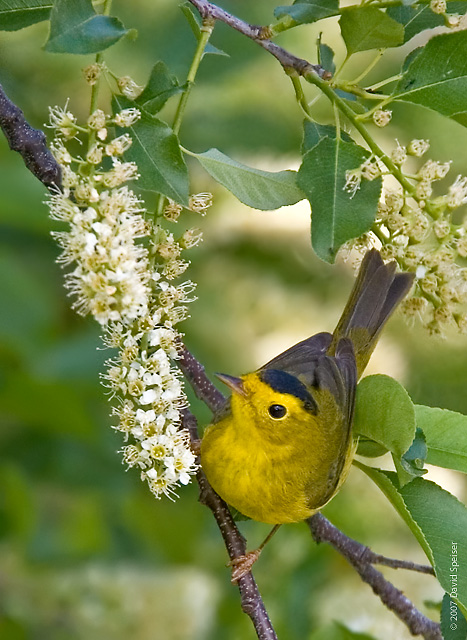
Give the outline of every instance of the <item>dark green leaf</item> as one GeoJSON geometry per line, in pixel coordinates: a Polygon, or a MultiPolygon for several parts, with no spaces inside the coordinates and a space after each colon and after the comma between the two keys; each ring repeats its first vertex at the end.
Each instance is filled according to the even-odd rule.
{"type": "Polygon", "coordinates": [[[461,31],[452,33],[440,35],[431,39],[411,63],[393,92],[396,99],[419,104],[447,116],[451,116],[467,111],[467,31],[461,31]]]}
{"type": "Polygon", "coordinates": [[[52,0],[0,0],[0,30],[8,31],[12,31],[21,29],[41,21],[48,19],[53,5],[52,0]]]}
{"type": "Polygon", "coordinates": [[[264,171],[246,166],[232,159],[216,149],[211,149],[201,154],[196,154],[196,157],[205,169],[214,179],[225,187],[243,203],[253,208],[263,210],[273,210],[284,206],[293,204],[305,198],[305,194],[296,185],[296,172],[289,170],[274,172],[264,171]]]}
{"type": "Polygon", "coordinates": [[[421,529],[432,551],[436,575],[442,587],[447,591],[455,595],[463,606],[467,606],[467,572],[460,569],[454,571],[456,564],[461,568],[467,566],[467,508],[455,497],[434,483],[421,478],[417,478],[401,490],[402,497],[413,518],[421,529]],[[457,573],[456,588],[456,593],[453,592],[453,581],[451,577],[453,573],[457,573]],[[453,544],[456,544],[456,554],[453,553],[453,544]],[[453,561],[453,555],[457,556],[456,562],[453,561]]]}
{"type": "Polygon", "coordinates": [[[422,52],[424,47],[417,47],[408,54],[403,63],[402,68],[402,72],[405,72],[418,55],[422,52]]]}
{"type": "Polygon", "coordinates": [[[339,11],[339,4],[338,0],[318,0],[310,1],[302,0],[291,5],[275,7],[274,15],[277,19],[285,16],[289,16],[298,24],[310,23],[331,16],[338,15],[339,11]]]}
{"type": "MultiPolygon", "coordinates": [[[[169,126],[154,116],[142,111],[142,117],[130,129],[133,141],[132,145],[125,155],[126,160],[136,162],[140,175],[138,186],[143,189],[154,191],[174,200],[184,206],[189,206],[189,181],[187,168],[181,153],[177,137],[169,126]]],[[[114,111],[127,108],[129,104],[134,104],[119,97],[114,97],[114,111]]]]}
{"type": "MultiPolygon", "coordinates": [[[[404,26],[404,42],[408,41],[414,36],[422,31],[440,26],[445,26],[444,15],[434,13],[430,8],[428,4],[422,4],[418,5],[415,3],[412,5],[404,5],[389,7],[386,12],[389,16],[404,26]]],[[[447,12],[465,14],[465,2],[457,2],[447,2],[447,12]]]]}
{"type": "MultiPolygon", "coordinates": [[[[303,138],[301,150],[303,155],[317,144],[324,138],[337,139],[337,128],[331,125],[322,125],[316,122],[313,122],[309,120],[304,120],[303,130],[303,138]]],[[[345,131],[340,131],[342,139],[347,142],[352,142],[351,138],[345,131]]]]}
{"type": "Polygon", "coordinates": [[[326,70],[332,74],[334,74],[336,67],[334,60],[334,51],[327,45],[319,42],[318,49],[318,56],[319,64],[326,70]]]}
{"type": "Polygon", "coordinates": [[[148,113],[155,114],[161,110],[165,103],[170,97],[183,91],[184,87],[179,84],[177,78],[170,74],[169,70],[164,62],[160,61],[154,65],[147,84],[145,88],[135,101],[135,103],[143,107],[148,113]]]}
{"type": "Polygon", "coordinates": [[[339,22],[342,36],[346,45],[348,54],[373,49],[396,47],[402,44],[404,40],[404,29],[402,25],[377,8],[368,6],[369,7],[354,7],[342,10],[342,14],[339,22]]]}
{"type": "Polygon", "coordinates": [[[444,640],[466,640],[467,636],[467,622],[462,612],[457,605],[451,598],[449,593],[445,593],[442,603],[441,614],[441,631],[444,640]]]}
{"type": "Polygon", "coordinates": [[[427,452],[426,440],[422,430],[417,428],[415,437],[413,442],[409,449],[401,456],[394,453],[392,455],[401,488],[416,477],[419,477],[426,474],[427,470],[423,468],[426,460],[427,452]]]}
{"type": "Polygon", "coordinates": [[[353,195],[345,190],[346,180],[346,173],[358,169],[369,156],[368,152],[352,142],[347,142],[339,138],[333,139],[326,137],[305,153],[297,178],[297,184],[304,191],[312,206],[312,244],[315,251],[320,258],[328,262],[333,262],[338,250],[346,241],[359,236],[370,229],[375,217],[381,189],[381,178],[370,182],[362,181],[360,188],[353,195]]]}
{"type": "Polygon", "coordinates": [[[365,437],[361,436],[358,441],[357,454],[363,456],[372,458],[379,457],[387,453],[388,449],[384,446],[372,440],[365,437]]]}
{"type": "Polygon", "coordinates": [[[452,119],[460,124],[465,127],[467,127],[467,113],[463,111],[463,113],[456,114],[452,116],[452,119]]]}
{"type": "Polygon", "coordinates": [[[57,53],[88,54],[103,51],[117,42],[128,32],[117,18],[96,14],[93,8],[91,0],[74,0],[70,2],[66,0],[56,0],[50,15],[51,26],[49,38],[45,46],[46,51],[57,53]]]}
{"type": "Polygon", "coordinates": [[[405,503],[401,495],[397,475],[396,473],[383,470],[363,464],[357,460],[352,463],[357,467],[365,472],[375,483],[388,499],[401,517],[410,529],[432,564],[434,563],[432,551],[421,529],[412,516],[405,503]]]}
{"type": "Polygon", "coordinates": [[[416,424],[422,429],[425,435],[428,449],[427,462],[439,466],[457,470],[467,474],[467,417],[457,412],[424,406],[415,405],[416,424]]]}
{"type": "Polygon", "coordinates": [[[208,54],[221,56],[230,57],[229,54],[208,42],[205,47],[203,54],[203,57],[208,54]]]}
{"type": "Polygon", "coordinates": [[[434,567],[436,575],[442,587],[455,598],[465,611],[467,603],[467,572],[461,569],[467,565],[467,508],[456,498],[433,482],[418,477],[401,489],[395,473],[368,467],[356,461],[356,466],[362,469],[381,489],[413,532],[434,567]]]}

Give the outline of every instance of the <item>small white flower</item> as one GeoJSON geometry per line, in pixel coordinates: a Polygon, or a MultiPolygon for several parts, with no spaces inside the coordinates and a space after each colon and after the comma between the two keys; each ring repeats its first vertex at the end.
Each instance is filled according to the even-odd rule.
{"type": "Polygon", "coordinates": [[[114,122],[117,126],[122,127],[129,127],[136,123],[141,117],[141,111],[135,108],[128,108],[116,114],[114,118],[114,122]]]}
{"type": "Polygon", "coordinates": [[[148,405],[153,403],[154,402],[158,399],[159,395],[155,389],[152,388],[145,391],[142,394],[139,399],[140,404],[144,406],[144,405],[148,405]]]}

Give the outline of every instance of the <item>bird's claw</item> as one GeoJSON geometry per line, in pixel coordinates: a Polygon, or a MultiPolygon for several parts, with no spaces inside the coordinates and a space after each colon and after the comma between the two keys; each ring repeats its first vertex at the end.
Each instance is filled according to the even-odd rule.
{"type": "Polygon", "coordinates": [[[230,561],[227,565],[232,567],[232,571],[231,582],[235,584],[250,571],[253,565],[258,559],[262,549],[256,549],[256,550],[249,552],[230,561]]]}

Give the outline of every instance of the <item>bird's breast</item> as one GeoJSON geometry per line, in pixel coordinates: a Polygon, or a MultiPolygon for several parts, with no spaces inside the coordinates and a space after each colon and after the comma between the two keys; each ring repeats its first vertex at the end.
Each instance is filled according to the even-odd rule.
{"type": "Polygon", "coordinates": [[[255,520],[275,524],[300,521],[310,516],[315,511],[310,508],[306,488],[310,482],[309,473],[310,465],[306,458],[310,453],[302,443],[300,447],[289,441],[280,444],[268,442],[256,433],[256,429],[244,429],[240,438],[236,429],[228,419],[212,426],[206,431],[201,448],[202,466],[210,483],[216,491],[225,501],[243,514],[255,520]]]}

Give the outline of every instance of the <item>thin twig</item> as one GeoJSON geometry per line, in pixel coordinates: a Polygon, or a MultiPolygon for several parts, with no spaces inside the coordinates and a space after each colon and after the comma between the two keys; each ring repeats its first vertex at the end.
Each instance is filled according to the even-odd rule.
{"type": "Polygon", "coordinates": [[[183,344],[180,344],[179,349],[180,358],[177,362],[180,368],[193,389],[198,399],[205,403],[210,410],[215,413],[225,404],[225,398],[221,392],[217,389],[207,376],[204,368],[201,364],[188,350],[183,344]]]}
{"type": "Polygon", "coordinates": [[[0,126],[9,144],[11,150],[17,151],[22,156],[26,166],[47,188],[61,188],[61,168],[47,147],[45,134],[41,130],[35,129],[26,121],[22,110],[13,103],[6,95],[0,84],[0,126]]]}
{"type": "MultiPolygon", "coordinates": [[[[234,560],[246,554],[246,542],[236,525],[225,502],[216,494],[209,484],[201,468],[197,474],[197,479],[200,489],[200,502],[209,508],[213,514],[222,535],[230,560],[234,560]]],[[[236,582],[240,593],[242,610],[251,618],[259,640],[277,640],[277,636],[273,628],[256,583],[250,571],[236,582]]],[[[196,419],[186,408],[183,412],[183,426],[187,429],[194,444],[198,441],[198,435],[196,419]]]]}
{"type": "Polygon", "coordinates": [[[370,564],[375,561],[371,554],[366,553],[367,547],[348,537],[333,525],[321,514],[317,513],[306,521],[316,542],[328,542],[348,560],[358,573],[364,582],[370,585],[373,591],[390,610],[394,612],[407,627],[413,635],[420,635],[427,640],[442,640],[440,625],[423,615],[404,594],[391,583],[377,570],[370,564]]]}
{"type": "Polygon", "coordinates": [[[314,73],[324,78],[330,77],[330,73],[324,69],[319,65],[314,65],[303,59],[296,56],[274,43],[269,39],[270,35],[270,30],[266,27],[251,25],[210,2],[206,0],[189,0],[198,10],[203,19],[210,17],[228,25],[254,41],[274,56],[281,64],[286,69],[293,69],[300,75],[304,76],[310,73],[314,73]]]}
{"type": "Polygon", "coordinates": [[[368,560],[365,556],[365,561],[375,564],[383,565],[395,569],[403,569],[435,576],[435,573],[433,567],[429,565],[424,565],[407,561],[391,558],[378,554],[376,554],[367,547],[365,547],[368,552],[368,560]]]}

